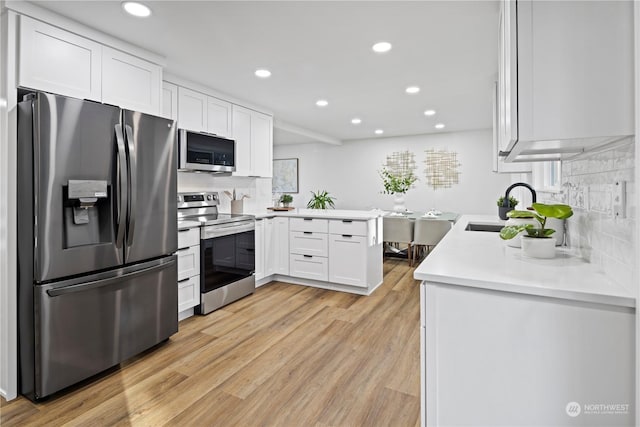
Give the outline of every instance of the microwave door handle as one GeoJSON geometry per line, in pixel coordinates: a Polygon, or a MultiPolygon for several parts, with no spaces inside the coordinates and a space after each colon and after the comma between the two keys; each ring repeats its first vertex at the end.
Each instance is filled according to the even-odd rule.
{"type": "Polygon", "coordinates": [[[135,229],[136,215],[137,183],[137,164],[134,139],[132,129],[130,125],[126,125],[125,128],[128,151],[129,163],[129,196],[128,229],[127,246],[131,246],[133,242],[133,238],[135,229]]]}
{"type": "Polygon", "coordinates": [[[128,195],[127,168],[127,162],[126,158],[124,137],[122,132],[122,128],[121,124],[116,124],[114,127],[116,138],[116,144],[118,155],[116,164],[117,172],[117,181],[116,186],[117,195],[115,199],[117,206],[117,220],[116,243],[116,247],[118,248],[122,247],[125,229],[125,221],[128,195]]]}

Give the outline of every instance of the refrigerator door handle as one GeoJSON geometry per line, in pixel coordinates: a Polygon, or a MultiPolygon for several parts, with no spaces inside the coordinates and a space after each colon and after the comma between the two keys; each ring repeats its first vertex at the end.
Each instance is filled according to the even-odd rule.
{"type": "Polygon", "coordinates": [[[129,203],[128,222],[129,220],[128,230],[127,245],[132,246],[135,227],[136,217],[137,179],[137,164],[132,127],[129,125],[125,125],[126,136],[129,162],[129,190],[130,192],[129,203]]]}
{"type": "Polygon", "coordinates": [[[116,247],[120,248],[123,244],[125,229],[125,219],[127,206],[128,192],[127,169],[127,164],[124,137],[121,124],[117,124],[114,126],[116,137],[116,142],[118,153],[117,169],[118,175],[118,181],[116,186],[117,192],[116,203],[117,201],[117,222],[116,247]]]}
{"type": "Polygon", "coordinates": [[[147,273],[153,270],[163,270],[175,264],[174,260],[162,264],[156,265],[132,272],[118,275],[107,279],[102,279],[76,285],[74,285],[47,290],[46,293],[51,297],[55,297],[68,294],[87,291],[112,285],[121,285],[124,278],[125,279],[130,279],[147,273]]]}

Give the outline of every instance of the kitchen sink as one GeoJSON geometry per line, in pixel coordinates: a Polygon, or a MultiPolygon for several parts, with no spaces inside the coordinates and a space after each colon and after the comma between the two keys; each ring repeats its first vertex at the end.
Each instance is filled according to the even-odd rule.
{"type": "Polygon", "coordinates": [[[472,231],[495,232],[500,232],[504,225],[498,224],[469,223],[465,229],[467,231],[472,231]]]}

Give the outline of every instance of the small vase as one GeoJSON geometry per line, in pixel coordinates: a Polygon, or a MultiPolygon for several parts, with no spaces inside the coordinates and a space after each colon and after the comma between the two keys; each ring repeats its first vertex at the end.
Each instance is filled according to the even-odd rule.
{"type": "Polygon", "coordinates": [[[231,214],[242,214],[243,212],[243,200],[232,200],[231,203],[231,214]]]}
{"type": "Polygon", "coordinates": [[[507,220],[508,218],[507,214],[509,211],[514,210],[514,208],[509,206],[510,207],[499,206],[499,218],[503,220],[507,220]]]}
{"type": "Polygon", "coordinates": [[[394,193],[394,204],[393,211],[397,213],[402,213],[406,212],[406,209],[404,195],[403,193],[394,193]]]}
{"type": "Polygon", "coordinates": [[[533,258],[550,259],[555,257],[556,247],[556,239],[552,237],[547,237],[539,238],[526,236],[522,236],[521,239],[522,249],[523,255],[533,258]]]}

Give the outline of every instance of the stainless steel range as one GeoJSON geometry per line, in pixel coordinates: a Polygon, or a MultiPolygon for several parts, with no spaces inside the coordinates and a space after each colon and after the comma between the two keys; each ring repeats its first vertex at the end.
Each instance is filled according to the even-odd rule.
{"type": "Polygon", "coordinates": [[[201,192],[197,193],[178,193],[178,220],[198,221],[201,225],[201,268],[200,282],[201,302],[195,311],[200,314],[206,314],[254,292],[255,288],[255,220],[253,216],[241,214],[226,214],[218,212],[219,197],[217,192],[201,192]]]}

